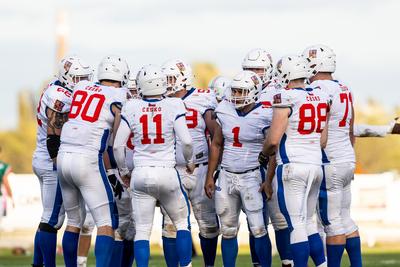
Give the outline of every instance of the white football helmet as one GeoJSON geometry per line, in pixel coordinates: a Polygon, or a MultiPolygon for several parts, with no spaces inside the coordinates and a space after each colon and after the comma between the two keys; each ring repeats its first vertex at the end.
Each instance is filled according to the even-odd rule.
{"type": "Polygon", "coordinates": [[[230,88],[231,93],[229,101],[233,103],[237,109],[248,105],[257,101],[258,96],[261,91],[262,87],[262,82],[259,76],[255,72],[244,70],[235,75],[231,83],[230,88]]]}
{"type": "Polygon", "coordinates": [[[276,75],[277,81],[284,89],[288,84],[289,82],[293,80],[302,78],[307,79],[310,75],[308,67],[308,61],[304,57],[296,55],[289,55],[281,58],[278,62],[276,66],[276,75]]]}
{"type": "Polygon", "coordinates": [[[127,84],[130,72],[129,67],[126,61],[120,57],[118,56],[113,55],[109,55],[102,59],[98,67],[98,72],[97,76],[99,81],[103,80],[107,80],[116,81],[120,82],[122,87],[127,85],[125,84],[127,84]]]}
{"type": "Polygon", "coordinates": [[[149,96],[162,95],[166,93],[167,89],[167,81],[166,76],[163,72],[159,66],[149,64],[143,67],[138,73],[136,78],[138,90],[141,95],[145,96],[149,96]]]}
{"type": "Polygon", "coordinates": [[[308,59],[309,63],[310,72],[314,75],[320,72],[327,72],[331,73],[335,72],[336,68],[336,56],[332,49],[327,46],[323,45],[314,45],[306,48],[303,52],[302,56],[308,59]]]}
{"type": "Polygon", "coordinates": [[[193,80],[193,75],[191,67],[183,61],[178,59],[172,59],[174,60],[169,60],[162,65],[162,70],[167,78],[167,86],[168,90],[167,95],[172,94],[183,89],[189,90],[193,80]]]}
{"type": "Polygon", "coordinates": [[[91,80],[93,75],[93,69],[76,55],[72,55],[64,58],[60,61],[58,69],[58,78],[60,82],[64,84],[67,88],[72,90],[77,83],[82,80],[91,80]]]}
{"type": "Polygon", "coordinates": [[[226,89],[230,86],[231,80],[231,79],[225,76],[218,76],[213,79],[210,82],[208,86],[210,90],[212,90],[215,92],[216,98],[218,101],[222,101],[225,97],[225,93],[226,89]]]}
{"type": "Polygon", "coordinates": [[[255,48],[257,49],[253,49],[248,52],[243,60],[242,65],[242,69],[244,70],[248,70],[256,72],[260,77],[263,83],[267,83],[272,78],[273,72],[273,67],[272,58],[270,54],[265,50],[260,48],[255,48]]]}
{"type": "Polygon", "coordinates": [[[130,77],[129,75],[128,81],[126,86],[128,90],[128,92],[131,98],[137,98],[139,97],[138,92],[136,78],[131,75],[130,77]]]}

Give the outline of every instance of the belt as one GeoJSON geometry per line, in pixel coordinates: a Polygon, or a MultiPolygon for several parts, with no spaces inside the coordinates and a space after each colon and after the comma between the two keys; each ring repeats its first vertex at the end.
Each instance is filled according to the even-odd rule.
{"type": "Polygon", "coordinates": [[[197,168],[200,166],[207,166],[208,164],[208,162],[203,162],[205,163],[198,163],[194,165],[196,169],[197,168]]]}
{"type": "Polygon", "coordinates": [[[251,169],[245,171],[237,172],[230,171],[222,167],[221,169],[222,169],[230,173],[237,174],[242,174],[251,172],[255,171],[259,169],[259,167],[258,167],[251,169]]]}

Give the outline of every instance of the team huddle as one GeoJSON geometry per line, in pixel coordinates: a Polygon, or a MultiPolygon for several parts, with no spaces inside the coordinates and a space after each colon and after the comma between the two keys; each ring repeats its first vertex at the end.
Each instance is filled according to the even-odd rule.
{"type": "Polygon", "coordinates": [[[215,77],[205,89],[195,88],[191,67],[182,60],[169,60],[161,66],[146,65],[135,75],[131,74],[127,62],[119,56],[106,56],[97,68],[97,81],[92,81],[93,69],[77,56],[66,57],[60,62],[57,79],[42,92],[37,110],[38,129],[37,148],[33,157],[33,169],[40,181],[43,211],[34,241],[33,266],[56,266],[57,233],[67,217],[62,246],[66,266],[85,266],[93,227],[97,228],[95,248],[96,266],[131,266],[135,260],[137,267],[150,266],[150,238],[155,209],[159,206],[163,215],[162,237],[165,262],[168,267],[191,266],[192,248],[190,217],[192,211],[199,227],[199,238],[205,267],[214,266],[219,234],[224,267],[235,267],[238,249],[239,216],[242,210],[247,218],[252,265],[266,267],[272,264],[272,249],[267,227],[270,221],[274,229],[276,246],[283,266],[306,267],[310,257],[316,266],[339,267],[345,249],[352,267],[362,266],[360,239],[357,226],[350,216],[351,188],[355,165],[354,136],[381,136],[400,132],[400,125],[395,122],[388,126],[376,127],[365,125],[354,127],[353,93],[344,83],[333,78],[336,67],[335,53],[328,47],[321,44],[306,48],[302,54],[285,56],[274,66],[270,54],[263,49],[253,49],[244,58],[241,71],[232,78],[221,76],[215,77]]]}

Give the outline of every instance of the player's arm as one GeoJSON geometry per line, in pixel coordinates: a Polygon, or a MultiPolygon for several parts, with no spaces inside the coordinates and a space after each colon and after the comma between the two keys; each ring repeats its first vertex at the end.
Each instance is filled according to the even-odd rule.
{"type": "Polygon", "coordinates": [[[327,116],[327,118],[325,126],[321,133],[320,141],[320,145],[322,149],[325,149],[327,145],[328,139],[328,131],[329,125],[330,113],[328,113],[327,116]]]}
{"type": "Polygon", "coordinates": [[[131,131],[127,123],[125,121],[121,123],[120,124],[116,132],[116,136],[114,142],[113,148],[114,156],[116,162],[121,176],[125,176],[129,174],[129,171],[126,165],[126,161],[125,160],[126,156],[125,151],[126,144],[128,140],[131,133],[131,131]]]}
{"type": "Polygon", "coordinates": [[[354,147],[355,142],[354,127],[355,115],[353,103],[351,101],[352,118],[351,116],[350,123],[350,128],[349,135],[352,146],[354,147]]]}
{"type": "Polygon", "coordinates": [[[205,121],[206,126],[210,133],[211,137],[212,138],[213,138],[215,129],[216,129],[217,125],[216,118],[214,110],[209,109],[209,110],[206,111],[203,116],[205,121]]]}
{"type": "Polygon", "coordinates": [[[180,140],[182,145],[183,151],[183,156],[187,163],[189,163],[192,158],[193,151],[192,140],[186,122],[185,116],[181,115],[179,115],[175,120],[174,125],[174,129],[177,136],[180,140]]]}
{"type": "Polygon", "coordinates": [[[62,128],[64,124],[68,119],[68,113],[61,113],[49,108],[46,109],[46,114],[48,119],[47,128],[47,141],[46,141],[48,153],[49,153],[50,157],[53,161],[55,164],[60,144],[60,137],[62,128]]]}
{"type": "Polygon", "coordinates": [[[113,130],[113,140],[115,140],[117,130],[120,124],[121,120],[121,106],[116,104],[113,104],[111,107],[111,109],[114,115],[113,130]]]}
{"type": "Polygon", "coordinates": [[[217,168],[219,162],[220,156],[223,146],[223,136],[221,126],[217,123],[215,128],[214,135],[211,145],[209,155],[209,161],[207,173],[207,176],[204,188],[206,194],[208,198],[212,198],[215,189],[214,178],[213,176],[215,171],[217,168]]]}
{"type": "Polygon", "coordinates": [[[265,139],[261,153],[264,157],[268,157],[275,154],[280,141],[287,128],[288,123],[291,110],[289,107],[275,107],[273,112],[273,116],[271,126],[268,134],[266,139],[265,139]]]}

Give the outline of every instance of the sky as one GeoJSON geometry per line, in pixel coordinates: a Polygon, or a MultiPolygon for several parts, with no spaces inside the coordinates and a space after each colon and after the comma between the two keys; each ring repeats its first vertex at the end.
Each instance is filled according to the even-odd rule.
{"type": "Polygon", "coordinates": [[[39,92],[44,82],[55,75],[56,33],[57,14],[63,10],[66,14],[69,53],[77,54],[94,67],[108,54],[117,54],[126,59],[133,71],[146,64],[161,64],[168,59],[179,58],[188,62],[210,62],[215,64],[223,75],[232,76],[240,70],[242,58],[250,49],[258,47],[268,49],[275,62],[285,54],[300,54],[307,46],[320,43],[330,46],[337,54],[337,67],[336,76],[352,88],[357,103],[364,103],[371,98],[383,104],[389,109],[400,104],[400,88],[396,88],[397,80],[400,75],[400,37],[398,30],[400,23],[400,0],[329,0],[241,0],[204,0],[200,1],[176,0],[131,0],[125,1],[85,0],[16,0],[10,1],[0,0],[0,64],[1,82],[0,129],[9,129],[15,127],[17,122],[17,92],[23,88],[39,92]]]}

